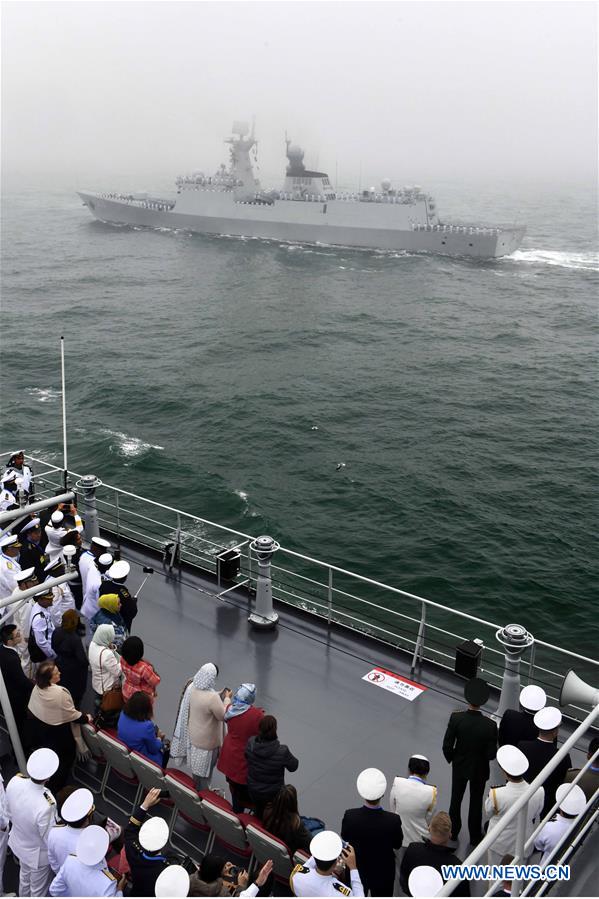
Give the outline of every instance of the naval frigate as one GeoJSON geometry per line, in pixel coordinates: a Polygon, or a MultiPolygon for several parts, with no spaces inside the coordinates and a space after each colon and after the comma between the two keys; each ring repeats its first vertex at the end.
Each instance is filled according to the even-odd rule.
{"type": "Polygon", "coordinates": [[[480,258],[496,258],[510,254],[519,247],[526,229],[520,225],[488,225],[472,223],[445,223],[440,219],[434,198],[417,186],[393,188],[390,179],[384,179],[378,189],[374,187],[356,192],[336,192],[326,172],[308,170],[304,163],[304,151],[298,146],[286,140],[288,164],[282,190],[264,190],[254,172],[252,156],[256,157],[256,138],[245,122],[235,122],[229,139],[229,166],[222,164],[214,176],[197,172],[176,178],[176,199],[167,199],[140,194],[77,192],[95,218],[108,223],[305,243],[317,243],[350,247],[439,254],[480,258]]]}

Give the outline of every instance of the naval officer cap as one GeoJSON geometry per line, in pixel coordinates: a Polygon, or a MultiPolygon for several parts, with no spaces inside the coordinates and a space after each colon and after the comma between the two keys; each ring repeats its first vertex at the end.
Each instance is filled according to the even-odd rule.
{"type": "Polygon", "coordinates": [[[311,856],[321,861],[332,861],[338,858],[341,853],[343,846],[341,838],[334,831],[322,831],[311,839],[309,848],[311,856]]]}
{"type": "Polygon", "coordinates": [[[59,757],[53,750],[44,747],[34,751],[30,756],[27,762],[27,773],[32,779],[41,781],[46,780],[52,776],[57,770],[59,766],[59,757]]]}
{"type": "Polygon", "coordinates": [[[180,865],[169,865],[159,874],[155,884],[155,897],[187,897],[190,886],[190,877],[187,871],[180,865]]]}
{"type": "Polygon", "coordinates": [[[113,557],[110,553],[106,552],[101,554],[98,559],[99,564],[105,567],[110,567],[113,561],[113,557]]]}
{"type": "Polygon", "coordinates": [[[13,546],[15,547],[19,547],[23,544],[20,543],[17,535],[6,535],[0,539],[0,548],[5,548],[13,546]]]}
{"type": "Polygon", "coordinates": [[[24,526],[20,529],[19,533],[23,534],[31,530],[40,528],[40,521],[39,517],[37,517],[32,519],[28,522],[24,524],[24,526]]]}
{"type": "Polygon", "coordinates": [[[559,709],[555,707],[547,706],[536,713],[533,720],[536,727],[542,731],[551,731],[558,727],[561,723],[562,719],[562,715],[559,709]]]}
{"type": "Polygon", "coordinates": [[[106,830],[98,825],[90,825],[83,829],[76,846],[76,855],[80,862],[87,866],[94,866],[101,862],[105,857],[109,844],[109,836],[106,830]]]}
{"type": "Polygon", "coordinates": [[[117,561],[112,564],[107,573],[110,578],[117,579],[122,579],[126,578],[130,571],[130,564],[125,561],[117,561]]]}
{"type": "Polygon", "coordinates": [[[157,816],[150,818],[143,823],[139,831],[139,843],[146,851],[153,852],[161,849],[166,845],[169,835],[169,826],[164,818],[157,816]]]}
{"type": "Polygon", "coordinates": [[[98,547],[109,549],[111,545],[109,541],[108,541],[103,538],[94,536],[91,541],[92,544],[98,547]]]}
{"type": "Polygon", "coordinates": [[[1,477],[1,481],[3,484],[13,482],[11,481],[16,481],[17,477],[17,472],[11,469],[9,469],[3,473],[1,477]]]}
{"type": "Polygon", "coordinates": [[[583,790],[577,784],[573,785],[565,783],[559,786],[556,791],[556,801],[561,811],[570,815],[577,815],[581,813],[586,805],[586,797],[583,790]]]}
{"type": "Polygon", "coordinates": [[[542,688],[535,685],[528,685],[522,689],[519,699],[520,704],[523,708],[536,713],[545,707],[547,700],[546,693],[542,688]]]}
{"type": "Polygon", "coordinates": [[[362,798],[367,801],[372,801],[380,799],[385,793],[387,788],[387,781],[383,772],[375,768],[369,768],[362,771],[358,777],[356,783],[357,791],[362,798]]]}
{"type": "Polygon", "coordinates": [[[527,758],[521,750],[514,746],[509,744],[505,744],[498,749],[496,759],[501,768],[509,775],[515,777],[520,777],[529,769],[529,763],[527,758]]]}
{"type": "Polygon", "coordinates": [[[54,525],[59,525],[64,519],[64,514],[58,510],[51,514],[51,520],[54,525]]]}
{"type": "Polygon", "coordinates": [[[16,576],[16,582],[21,583],[27,581],[35,577],[35,567],[32,567],[21,570],[16,576]]]}
{"type": "Polygon", "coordinates": [[[427,865],[421,865],[414,868],[410,874],[408,880],[409,893],[413,897],[431,897],[436,895],[443,885],[443,879],[440,872],[437,869],[427,865]]]}
{"type": "Polygon", "coordinates": [[[68,823],[75,823],[81,821],[91,812],[94,807],[94,798],[92,792],[86,788],[81,788],[74,791],[65,801],[62,806],[60,813],[62,820],[68,823]]]}
{"type": "Polygon", "coordinates": [[[488,683],[481,678],[474,677],[467,682],[464,688],[464,695],[467,702],[472,705],[481,706],[486,703],[490,695],[490,689],[488,683]]]}

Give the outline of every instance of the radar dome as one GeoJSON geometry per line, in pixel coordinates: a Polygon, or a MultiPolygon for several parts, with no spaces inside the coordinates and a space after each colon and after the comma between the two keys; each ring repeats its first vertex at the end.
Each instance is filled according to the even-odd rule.
{"type": "Polygon", "coordinates": [[[385,192],[389,191],[391,187],[391,180],[388,178],[384,178],[381,183],[382,190],[385,192]]]}
{"type": "Polygon", "coordinates": [[[295,160],[299,161],[303,160],[304,153],[303,149],[296,144],[291,144],[288,148],[287,155],[290,160],[295,160]]]}

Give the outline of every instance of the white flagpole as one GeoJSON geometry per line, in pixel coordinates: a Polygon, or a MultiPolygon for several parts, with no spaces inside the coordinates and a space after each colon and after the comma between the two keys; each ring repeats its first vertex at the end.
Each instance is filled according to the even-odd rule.
{"type": "Polygon", "coordinates": [[[64,360],[64,337],[60,336],[61,358],[62,395],[63,440],[64,470],[64,483],[65,489],[67,488],[68,478],[67,440],[66,417],[65,365],[64,360]]]}

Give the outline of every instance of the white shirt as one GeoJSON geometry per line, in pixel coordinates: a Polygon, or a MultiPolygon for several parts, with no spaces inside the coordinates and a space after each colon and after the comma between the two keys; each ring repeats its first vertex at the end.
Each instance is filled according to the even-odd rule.
{"type": "Polygon", "coordinates": [[[51,791],[45,786],[34,782],[29,778],[17,773],[6,786],[6,793],[9,815],[12,825],[9,838],[9,846],[17,858],[29,867],[38,869],[48,865],[47,842],[49,831],[56,822],[56,803],[51,791]]]}
{"type": "Polygon", "coordinates": [[[0,512],[9,510],[11,506],[18,505],[18,500],[12,492],[4,488],[0,489],[0,512]]]}
{"type": "Polygon", "coordinates": [[[547,860],[552,851],[564,835],[573,825],[575,819],[569,819],[558,813],[553,819],[545,824],[535,840],[534,847],[544,853],[539,864],[543,865],[547,860]]]}
{"type": "Polygon", "coordinates": [[[390,794],[390,810],[400,816],[403,830],[403,846],[407,846],[413,842],[420,842],[423,837],[429,837],[428,824],[432,817],[437,801],[437,786],[427,784],[423,779],[411,774],[409,777],[395,777],[390,794]]]}
{"type": "MultiPolygon", "coordinates": [[[[489,818],[488,833],[492,832],[495,827],[501,822],[502,818],[528,788],[529,784],[523,780],[519,782],[508,781],[504,786],[491,787],[485,801],[485,816],[489,818]]],[[[489,848],[500,855],[508,853],[515,854],[518,819],[518,814],[505,828],[489,848]]],[[[540,786],[528,803],[525,841],[529,839],[539,820],[544,801],[544,788],[540,786]]]]}
{"type": "MultiPolygon", "coordinates": [[[[48,540],[46,551],[50,561],[55,561],[62,554],[63,548],[60,543],[61,539],[65,536],[68,531],[66,527],[60,527],[56,528],[50,523],[45,526],[45,530],[48,540]]],[[[75,530],[83,532],[83,524],[79,514],[74,514],[75,530]]]]}
{"type": "Polygon", "coordinates": [[[102,583],[102,575],[94,562],[89,568],[84,579],[84,594],[81,613],[90,621],[97,612],[99,608],[98,603],[100,587],[102,583]]]}
{"type": "Polygon", "coordinates": [[[30,629],[33,632],[35,641],[40,650],[45,654],[47,658],[55,658],[56,654],[52,648],[51,643],[52,634],[55,628],[55,624],[52,616],[51,609],[45,609],[35,602],[31,610],[30,629]]]}
{"type": "Polygon", "coordinates": [[[49,889],[49,895],[54,896],[91,896],[95,897],[108,896],[123,896],[122,892],[117,889],[117,881],[108,868],[105,859],[93,866],[84,865],[75,855],[69,855],[61,867],[49,889]]]}
{"type": "Polygon", "coordinates": [[[293,870],[290,877],[290,885],[295,896],[304,897],[339,897],[339,895],[364,897],[364,891],[357,868],[351,871],[350,876],[352,885],[350,890],[333,875],[323,875],[317,872],[314,858],[310,857],[304,866],[298,864],[293,870]]]}
{"type": "Polygon", "coordinates": [[[17,586],[16,575],[21,572],[21,567],[17,559],[9,557],[2,552],[0,555],[0,599],[9,598],[17,586]]]}
{"type": "Polygon", "coordinates": [[[15,472],[18,478],[21,478],[21,488],[28,493],[30,492],[32,477],[32,470],[25,462],[20,469],[14,465],[7,467],[6,472],[15,472]]]}
{"type": "Polygon", "coordinates": [[[75,854],[77,843],[82,832],[83,828],[74,828],[65,824],[57,824],[49,831],[47,844],[48,858],[49,863],[54,873],[57,873],[66,859],[70,854],[75,854]]]}
{"type": "Polygon", "coordinates": [[[60,627],[62,623],[62,616],[65,611],[76,609],[75,601],[68,582],[52,587],[52,592],[54,597],[54,601],[50,609],[52,617],[56,627],[60,627]]]}
{"type": "Polygon", "coordinates": [[[83,592],[85,592],[88,573],[92,568],[96,568],[94,555],[89,549],[80,554],[78,565],[81,577],[83,592]]]}
{"type": "Polygon", "coordinates": [[[5,831],[8,826],[10,820],[9,815],[7,799],[2,776],[0,774],[0,829],[5,831]]]}

